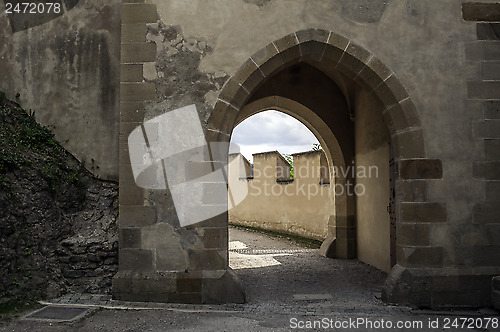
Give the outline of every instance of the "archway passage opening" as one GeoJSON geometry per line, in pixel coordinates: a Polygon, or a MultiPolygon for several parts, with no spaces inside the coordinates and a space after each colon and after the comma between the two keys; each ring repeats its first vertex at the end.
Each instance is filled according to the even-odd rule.
{"type": "Polygon", "coordinates": [[[343,177],[336,178],[336,184],[346,188],[360,183],[366,190],[359,195],[348,195],[345,189],[343,195],[335,195],[335,214],[330,223],[330,237],[323,243],[322,251],[327,257],[346,258],[355,258],[374,266],[383,271],[388,271],[399,263],[405,265],[403,249],[405,244],[395,237],[398,226],[397,218],[401,213],[401,204],[395,203],[402,198],[411,196],[410,192],[396,192],[395,183],[402,179],[421,179],[419,160],[426,158],[423,136],[419,117],[407,92],[392,71],[370,52],[343,37],[332,32],[316,29],[310,29],[293,33],[262,48],[243,64],[224,86],[208,123],[208,141],[229,141],[235,125],[249,115],[267,109],[289,110],[298,105],[321,119],[332,136],[334,143],[323,146],[342,173],[343,177]],[[375,176],[369,174],[370,167],[376,167],[375,176]],[[397,173],[396,169],[404,169],[404,174],[397,173]]]}
{"type": "MultiPolygon", "coordinates": [[[[390,190],[396,179],[391,179],[390,158],[391,154],[390,136],[381,113],[373,110],[381,109],[380,102],[355,85],[348,86],[350,82],[340,74],[331,77],[315,66],[302,62],[289,66],[274,74],[259,86],[233,120],[233,128],[247,118],[265,110],[276,109],[291,115],[302,122],[315,134],[324,149],[324,166],[327,179],[319,180],[317,184],[321,190],[314,190],[313,193],[326,191],[330,197],[331,209],[325,208],[325,203],[320,203],[324,209],[332,212],[326,217],[326,231],[322,252],[325,256],[340,258],[356,258],[388,273],[395,262],[395,217],[391,228],[391,210],[395,210],[395,200],[391,201],[391,195],[395,196],[395,190],[390,190]],[[321,182],[327,184],[328,188],[322,187],[321,182]]],[[[314,205],[307,197],[296,198],[295,205],[306,211],[314,205]]],[[[295,226],[284,223],[281,227],[284,232],[295,226]]],[[[307,215],[297,217],[306,223],[307,215]]],[[[247,219],[252,219],[250,211],[246,211],[247,219]]],[[[264,197],[259,197],[266,203],[271,203],[264,197]]],[[[236,211],[244,209],[235,207],[236,211]]],[[[317,160],[321,169],[321,161],[317,160]]],[[[259,208],[259,212],[266,209],[259,208]]]]}
{"type": "MultiPolygon", "coordinates": [[[[249,116],[237,126],[233,132],[229,157],[229,178],[234,180],[229,180],[229,195],[235,190],[231,185],[244,186],[247,193],[245,199],[229,209],[229,225],[237,226],[290,235],[294,238],[302,238],[312,246],[321,244],[329,234],[329,219],[334,216],[334,197],[330,190],[332,175],[331,159],[329,164],[322,146],[326,146],[325,141],[309,123],[305,125],[294,117],[277,110],[264,110],[249,116]],[[311,128],[317,133],[315,134],[307,128],[311,128]]],[[[228,247],[245,245],[231,242],[231,237],[228,247]]],[[[231,251],[230,254],[230,266],[236,268],[231,263],[231,251]]]]}

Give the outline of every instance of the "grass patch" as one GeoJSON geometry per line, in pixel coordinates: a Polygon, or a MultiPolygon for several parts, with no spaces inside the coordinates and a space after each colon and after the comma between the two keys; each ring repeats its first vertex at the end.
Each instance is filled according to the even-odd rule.
{"type": "Polygon", "coordinates": [[[305,245],[306,247],[316,249],[321,247],[322,241],[307,238],[296,235],[284,233],[276,231],[272,231],[256,227],[239,225],[232,224],[228,224],[232,227],[246,230],[251,231],[262,233],[275,237],[279,238],[283,238],[291,240],[299,244],[305,245]]]}

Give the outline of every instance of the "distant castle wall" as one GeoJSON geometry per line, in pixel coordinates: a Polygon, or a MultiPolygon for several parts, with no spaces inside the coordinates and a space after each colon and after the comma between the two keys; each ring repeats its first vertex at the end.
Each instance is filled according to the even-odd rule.
{"type": "Polygon", "coordinates": [[[229,171],[234,177],[234,172],[238,172],[239,181],[245,181],[248,185],[248,194],[244,201],[231,209],[229,213],[229,223],[238,225],[249,226],[296,235],[319,240],[324,240],[327,235],[329,218],[334,215],[334,199],[330,189],[328,167],[325,155],[322,151],[312,151],[293,155],[294,165],[294,179],[290,175],[290,164],[276,151],[254,154],[253,173],[251,164],[240,154],[229,154],[229,171]],[[243,158],[242,163],[230,163],[238,158],[243,158]]]}

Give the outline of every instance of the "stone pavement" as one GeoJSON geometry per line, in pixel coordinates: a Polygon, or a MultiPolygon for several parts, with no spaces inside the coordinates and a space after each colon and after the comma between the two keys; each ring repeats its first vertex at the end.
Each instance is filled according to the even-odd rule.
{"type": "Polygon", "coordinates": [[[70,294],[42,303],[46,305],[72,308],[76,307],[91,308],[85,317],[73,321],[57,323],[51,321],[19,319],[0,327],[0,331],[96,331],[162,331],[167,330],[190,331],[286,331],[306,327],[310,324],[317,324],[315,330],[355,331],[412,330],[426,331],[443,330],[448,322],[451,331],[472,331],[468,326],[462,326],[460,319],[473,321],[472,330],[489,331],[500,330],[493,325],[500,317],[492,308],[431,311],[385,304],[380,299],[380,293],[386,274],[358,261],[328,259],[320,256],[315,249],[310,249],[289,240],[237,229],[230,229],[230,257],[231,265],[240,277],[247,292],[247,304],[202,305],[122,302],[113,300],[109,295],[83,294],[70,294]],[[412,329],[390,328],[382,322],[414,324],[412,329]],[[437,330],[428,326],[431,322],[440,324],[437,330]],[[488,321],[489,328],[483,328],[488,321]],[[453,321],[459,325],[452,326],[453,321]]]}

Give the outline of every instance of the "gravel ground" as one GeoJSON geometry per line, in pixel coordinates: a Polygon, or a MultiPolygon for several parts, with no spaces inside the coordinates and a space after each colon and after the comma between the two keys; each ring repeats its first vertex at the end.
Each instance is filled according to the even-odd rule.
{"type": "MultiPolygon", "coordinates": [[[[463,311],[425,311],[387,305],[378,299],[386,274],[358,261],[329,259],[320,256],[317,252],[291,240],[273,237],[268,235],[232,228],[230,232],[230,263],[239,275],[246,290],[248,302],[244,305],[228,306],[173,306],[160,309],[142,310],[120,310],[98,309],[77,321],[66,323],[53,323],[15,319],[0,328],[0,332],[7,331],[230,331],[281,331],[300,330],[300,324],[321,324],[310,330],[355,331],[443,331],[445,320],[466,317],[484,320],[488,318],[499,319],[498,313],[490,309],[463,311]],[[395,328],[398,321],[403,321],[409,324],[423,324],[412,329],[395,328]],[[439,322],[439,328],[429,328],[429,322],[439,322]],[[394,326],[388,329],[388,321],[394,326]],[[352,325],[354,321],[360,325],[352,325]]],[[[472,331],[467,328],[452,328],[451,331],[472,331]]],[[[494,331],[500,329],[487,329],[473,329],[480,331],[494,331]]]]}

